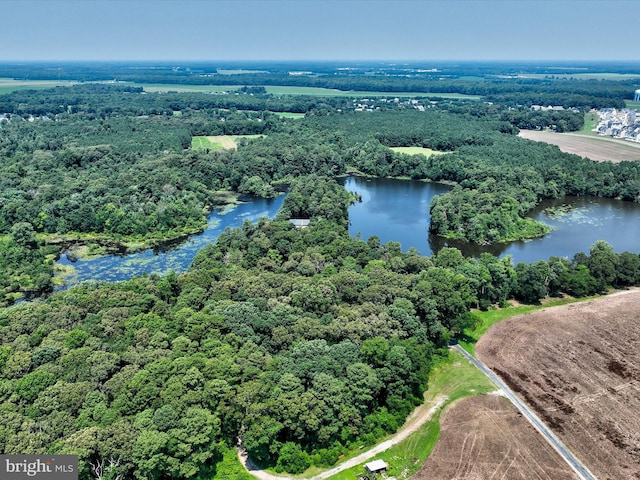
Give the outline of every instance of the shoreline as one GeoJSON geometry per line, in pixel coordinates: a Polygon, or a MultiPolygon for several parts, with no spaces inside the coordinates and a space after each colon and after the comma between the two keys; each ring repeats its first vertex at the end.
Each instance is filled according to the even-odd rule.
{"type": "Polygon", "coordinates": [[[62,253],[72,254],[73,258],[85,260],[112,255],[118,255],[122,256],[147,250],[157,249],[181,243],[191,237],[202,233],[211,226],[210,216],[215,213],[223,215],[245,201],[239,199],[240,194],[232,192],[221,192],[227,197],[225,202],[216,205],[208,210],[205,216],[205,222],[196,228],[187,229],[183,232],[148,238],[128,237],[116,237],[104,234],[99,234],[92,232],[75,232],[64,234],[41,234],[37,236],[47,244],[59,247],[58,259],[62,253]]]}

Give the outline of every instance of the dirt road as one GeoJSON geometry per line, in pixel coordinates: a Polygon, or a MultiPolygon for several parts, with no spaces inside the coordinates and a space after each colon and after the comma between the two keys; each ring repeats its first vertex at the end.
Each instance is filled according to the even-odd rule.
{"type": "MultiPolygon", "coordinates": [[[[392,446],[401,442],[414,433],[434,415],[437,411],[447,400],[447,396],[438,396],[431,402],[420,406],[410,415],[402,428],[389,439],[354,457],[330,469],[312,477],[308,480],[320,480],[328,478],[338,473],[362,463],[372,458],[388,449],[392,446]]],[[[239,450],[238,455],[241,462],[250,474],[261,480],[291,480],[292,477],[274,475],[260,469],[247,457],[246,452],[239,450]]]]}
{"type": "Polygon", "coordinates": [[[516,407],[523,415],[545,439],[563,458],[579,476],[582,480],[596,480],[595,476],[585,467],[549,429],[535,414],[502,380],[480,361],[468,353],[459,345],[455,345],[453,348],[462,354],[487,376],[516,407]]]}

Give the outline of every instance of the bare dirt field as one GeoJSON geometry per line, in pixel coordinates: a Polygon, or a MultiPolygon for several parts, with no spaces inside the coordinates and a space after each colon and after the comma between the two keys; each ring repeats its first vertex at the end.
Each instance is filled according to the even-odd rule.
{"type": "Polygon", "coordinates": [[[413,480],[457,480],[488,479],[521,480],[570,480],[579,478],[555,451],[506,398],[496,395],[482,395],[463,399],[445,411],[441,419],[440,436],[434,449],[430,456],[413,480]]]}
{"type": "Polygon", "coordinates": [[[640,479],[640,291],[634,290],[612,295],[588,302],[546,309],[505,320],[491,327],[474,348],[478,358],[495,371],[541,418],[599,480],[640,479]]]}
{"type": "Polygon", "coordinates": [[[565,133],[557,133],[545,131],[521,130],[518,136],[536,141],[544,142],[558,146],[561,151],[578,155],[596,161],[610,161],[615,162],[640,160],[640,144],[635,145],[623,140],[617,140],[612,138],[596,137],[565,133]]]}

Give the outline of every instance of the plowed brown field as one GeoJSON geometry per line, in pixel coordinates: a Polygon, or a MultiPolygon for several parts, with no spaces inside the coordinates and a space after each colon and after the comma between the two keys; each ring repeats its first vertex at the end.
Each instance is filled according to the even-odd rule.
{"type": "Polygon", "coordinates": [[[611,161],[615,163],[623,161],[635,161],[640,160],[640,145],[625,141],[606,137],[594,136],[587,136],[569,133],[557,133],[545,131],[520,130],[519,136],[525,138],[536,141],[544,142],[558,146],[561,151],[576,154],[582,157],[586,157],[595,161],[611,161]]]}
{"type": "Polygon", "coordinates": [[[482,395],[461,400],[446,411],[441,420],[441,430],[439,439],[432,453],[413,480],[457,480],[488,479],[517,480],[568,480],[579,479],[573,471],[506,398],[496,395],[482,395]]]}
{"type": "Polygon", "coordinates": [[[640,291],[634,290],[579,304],[550,308],[503,321],[493,326],[476,345],[475,352],[480,359],[502,377],[509,386],[522,397],[599,480],[640,479],[640,291]]]}

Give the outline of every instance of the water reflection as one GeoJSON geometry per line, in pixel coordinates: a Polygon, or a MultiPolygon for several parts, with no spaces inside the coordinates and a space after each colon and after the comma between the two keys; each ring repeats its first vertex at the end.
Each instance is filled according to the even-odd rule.
{"type": "Polygon", "coordinates": [[[400,242],[404,252],[414,246],[422,255],[430,255],[446,246],[459,248],[466,256],[478,256],[485,251],[497,256],[512,255],[514,262],[533,262],[539,260],[546,260],[551,256],[572,258],[575,253],[586,252],[597,240],[603,240],[611,244],[616,252],[631,251],[640,253],[640,204],[596,197],[564,197],[559,199],[544,201],[530,213],[530,217],[549,225],[554,229],[551,233],[539,239],[486,246],[480,246],[434,236],[428,233],[429,205],[433,196],[447,191],[450,187],[441,184],[385,179],[368,179],[357,177],[348,177],[343,181],[346,189],[360,193],[363,202],[349,208],[351,235],[361,234],[364,240],[373,235],[379,236],[382,243],[393,241],[400,242]]]}
{"type": "Polygon", "coordinates": [[[352,236],[359,234],[365,240],[371,236],[378,236],[383,244],[392,241],[400,242],[404,251],[413,246],[423,255],[430,255],[432,251],[427,243],[429,219],[429,206],[433,196],[444,193],[452,187],[443,184],[380,178],[348,177],[344,181],[345,188],[361,195],[362,201],[353,205],[349,209],[350,226],[349,231],[352,236]]]}

